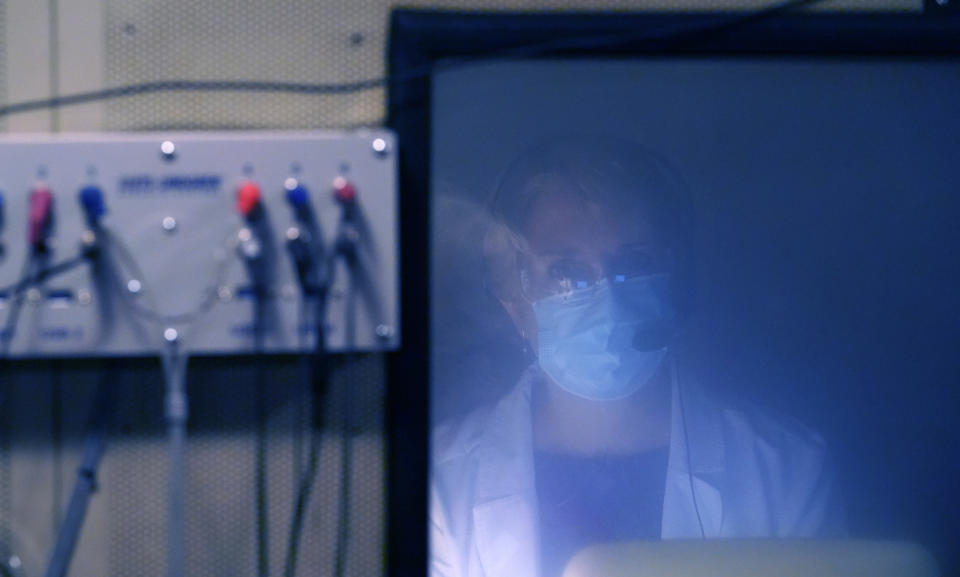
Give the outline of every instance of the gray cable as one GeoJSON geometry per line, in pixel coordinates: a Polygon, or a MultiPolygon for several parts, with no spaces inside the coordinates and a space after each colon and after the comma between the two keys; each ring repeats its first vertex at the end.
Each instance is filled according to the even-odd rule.
{"type": "Polygon", "coordinates": [[[165,386],[165,413],[168,431],[168,450],[170,465],[168,536],[168,560],[167,573],[168,577],[185,577],[185,491],[186,455],[186,425],[188,417],[188,403],[185,384],[187,357],[180,349],[178,342],[174,339],[167,339],[162,358],[165,386]]]}
{"type": "Polygon", "coordinates": [[[684,438],[687,469],[687,476],[701,537],[703,539],[707,538],[705,532],[693,479],[691,451],[690,452],[689,432],[687,424],[687,419],[683,397],[684,393],[679,377],[678,363],[672,353],[669,358],[671,373],[671,378],[676,388],[684,438]]]}

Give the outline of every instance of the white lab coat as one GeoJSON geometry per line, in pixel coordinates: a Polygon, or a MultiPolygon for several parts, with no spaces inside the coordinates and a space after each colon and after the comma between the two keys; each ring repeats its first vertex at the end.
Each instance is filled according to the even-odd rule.
{"type": "MultiPolygon", "coordinates": [[[[673,386],[672,425],[660,536],[665,539],[701,538],[701,522],[706,537],[789,537],[834,536],[843,534],[843,516],[839,508],[826,448],[821,438],[798,422],[769,415],[757,410],[733,410],[712,400],[685,375],[673,386]]],[[[433,433],[430,499],[430,577],[539,577],[539,536],[531,421],[531,389],[539,369],[531,367],[512,391],[493,407],[476,411],[458,423],[441,425],[433,433]]]]}

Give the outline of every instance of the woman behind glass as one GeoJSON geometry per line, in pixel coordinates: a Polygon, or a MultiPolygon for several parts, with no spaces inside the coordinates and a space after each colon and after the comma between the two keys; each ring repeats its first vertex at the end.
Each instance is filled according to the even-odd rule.
{"type": "Polygon", "coordinates": [[[800,423],[752,408],[732,408],[715,401],[684,368],[674,351],[689,303],[690,234],[682,189],[661,160],[633,143],[607,138],[554,140],[523,155],[510,167],[488,204],[492,223],[483,239],[487,283],[515,326],[530,364],[509,393],[497,403],[435,429],[432,445],[430,533],[431,576],[559,576],[576,551],[595,544],[642,539],[831,536],[844,532],[824,441],[800,423]]]}

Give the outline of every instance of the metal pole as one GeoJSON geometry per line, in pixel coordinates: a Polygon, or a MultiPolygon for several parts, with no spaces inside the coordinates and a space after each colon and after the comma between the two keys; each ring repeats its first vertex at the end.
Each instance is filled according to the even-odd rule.
{"type": "Polygon", "coordinates": [[[170,464],[168,518],[168,562],[167,573],[168,577],[185,577],[185,512],[186,426],[188,415],[188,401],[186,393],[185,380],[187,358],[178,347],[178,332],[172,328],[167,328],[164,333],[166,344],[164,351],[164,374],[166,387],[165,402],[165,416],[167,421],[169,458],[170,464]]]}
{"type": "MultiPolygon", "coordinates": [[[[107,432],[106,420],[109,416],[101,416],[96,419],[95,427],[87,436],[83,461],[77,472],[77,479],[66,516],[63,521],[46,573],[46,577],[62,577],[66,575],[85,519],[90,498],[97,488],[96,478],[98,466],[105,448],[107,432]]],[[[97,400],[102,403],[103,399],[97,400]]]]}

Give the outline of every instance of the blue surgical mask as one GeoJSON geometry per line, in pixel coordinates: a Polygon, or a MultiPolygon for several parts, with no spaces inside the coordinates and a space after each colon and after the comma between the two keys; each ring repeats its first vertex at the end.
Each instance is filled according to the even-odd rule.
{"type": "Polygon", "coordinates": [[[565,390],[580,397],[592,400],[615,400],[630,396],[652,379],[666,353],[666,337],[651,344],[650,334],[666,335],[665,327],[671,327],[675,317],[668,294],[669,274],[657,274],[611,281],[605,279],[591,286],[534,301],[533,306],[538,325],[539,363],[543,371],[565,390]]]}

